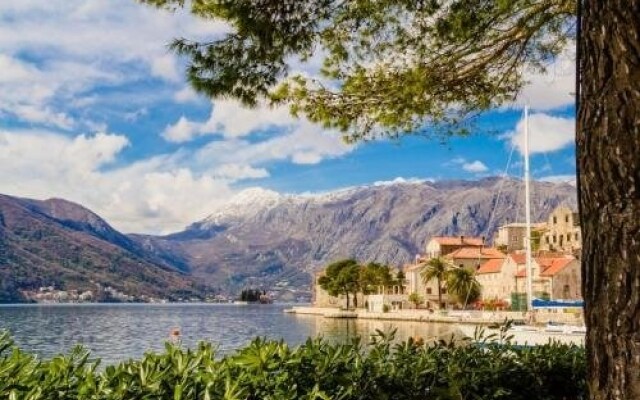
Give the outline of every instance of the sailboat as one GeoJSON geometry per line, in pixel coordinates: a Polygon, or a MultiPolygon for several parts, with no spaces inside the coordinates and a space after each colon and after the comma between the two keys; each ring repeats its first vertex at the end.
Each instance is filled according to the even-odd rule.
{"type": "MultiPolygon", "coordinates": [[[[551,342],[566,344],[584,345],[586,333],[586,328],[582,326],[558,324],[548,324],[543,327],[532,324],[530,320],[528,324],[520,325],[514,324],[509,326],[506,330],[495,327],[485,329],[485,341],[496,341],[502,343],[508,340],[512,345],[531,346],[547,344],[551,342]]],[[[528,105],[524,107],[524,167],[526,235],[525,245],[526,257],[526,294],[528,319],[534,318],[536,309],[543,308],[565,308],[582,307],[582,302],[546,301],[533,298],[532,281],[533,283],[532,264],[531,237],[530,185],[529,152],[528,105]]],[[[470,325],[460,325],[460,329],[468,338],[476,338],[477,327],[470,325]]]]}

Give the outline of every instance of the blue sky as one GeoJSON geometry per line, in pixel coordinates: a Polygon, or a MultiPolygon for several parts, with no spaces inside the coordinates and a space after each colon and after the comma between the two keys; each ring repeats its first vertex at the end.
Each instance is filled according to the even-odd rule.
{"type": "MultiPolygon", "coordinates": [[[[412,137],[397,141],[382,141],[346,146],[338,136],[306,121],[293,119],[286,110],[263,107],[248,111],[232,101],[211,101],[193,93],[184,82],[182,67],[184,62],[168,52],[166,46],[173,37],[214,38],[226,32],[225,24],[196,20],[185,14],[172,14],[145,7],[132,0],[27,0],[0,3],[0,193],[36,198],[60,197],[81,203],[103,216],[116,227],[127,232],[172,232],[212,213],[244,188],[261,187],[287,193],[316,192],[397,179],[474,179],[503,173],[513,146],[516,150],[509,174],[521,175],[519,150],[522,128],[520,106],[526,101],[531,104],[532,170],[535,179],[571,180],[575,173],[573,137],[573,62],[569,51],[551,66],[547,75],[528,73],[529,82],[517,104],[482,116],[473,135],[441,142],[412,137]]],[[[313,66],[301,66],[301,72],[309,73],[313,66]]]]}

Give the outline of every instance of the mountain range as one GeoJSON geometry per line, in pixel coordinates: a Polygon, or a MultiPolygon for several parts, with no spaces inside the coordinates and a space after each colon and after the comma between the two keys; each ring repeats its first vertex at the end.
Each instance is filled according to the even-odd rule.
{"type": "MultiPolygon", "coordinates": [[[[200,295],[207,292],[235,293],[245,286],[269,289],[281,300],[308,300],[312,273],[332,261],[351,256],[362,261],[376,261],[398,266],[411,261],[423,248],[430,237],[436,235],[463,235],[484,236],[490,240],[499,225],[523,219],[523,182],[515,179],[486,178],[478,181],[399,181],[352,188],[322,194],[286,195],[264,189],[245,189],[205,219],[194,223],[181,232],[163,236],[121,234],[95,214],[79,205],[56,199],[39,201],[0,196],[0,301],[4,293],[51,282],[62,287],[81,286],[90,281],[112,284],[123,290],[170,298],[200,295]]],[[[563,203],[575,208],[576,188],[568,183],[534,182],[532,186],[532,220],[544,220],[554,208],[563,203]]]]}

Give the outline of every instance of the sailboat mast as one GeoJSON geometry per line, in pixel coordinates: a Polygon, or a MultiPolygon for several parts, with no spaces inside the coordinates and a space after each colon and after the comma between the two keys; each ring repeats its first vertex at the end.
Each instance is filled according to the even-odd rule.
{"type": "Polygon", "coordinates": [[[526,283],[527,305],[527,310],[532,310],[532,302],[533,298],[532,293],[532,275],[531,228],[530,190],[529,150],[529,142],[528,105],[525,105],[524,112],[524,170],[525,192],[525,207],[526,229],[525,239],[526,262],[526,283]]]}

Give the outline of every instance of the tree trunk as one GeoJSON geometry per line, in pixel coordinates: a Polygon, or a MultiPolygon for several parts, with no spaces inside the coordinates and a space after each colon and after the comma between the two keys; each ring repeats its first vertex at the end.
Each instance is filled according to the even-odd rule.
{"type": "Polygon", "coordinates": [[[346,293],[346,309],[349,310],[350,306],[349,292],[348,291],[344,292],[346,293]]]}
{"type": "Polygon", "coordinates": [[[578,52],[578,115],[576,140],[579,177],[579,201],[583,241],[583,289],[587,330],[588,382],[591,399],[640,399],[640,0],[581,0],[578,52]]]}
{"type": "Polygon", "coordinates": [[[354,308],[357,309],[358,307],[357,295],[358,291],[354,292],[353,297],[354,308]]]}

